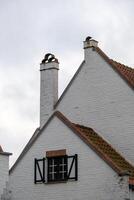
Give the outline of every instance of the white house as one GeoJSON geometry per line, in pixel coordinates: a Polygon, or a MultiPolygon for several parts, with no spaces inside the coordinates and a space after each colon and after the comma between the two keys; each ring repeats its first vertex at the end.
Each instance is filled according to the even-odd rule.
{"type": "Polygon", "coordinates": [[[3,196],[10,197],[12,196],[10,195],[12,195],[8,185],[9,183],[9,157],[11,154],[12,153],[4,152],[1,146],[0,147],[0,198],[3,199],[3,196]]]}
{"type": "Polygon", "coordinates": [[[125,200],[134,199],[134,119],[134,70],[128,67],[110,59],[98,46],[98,42],[87,37],[84,43],[84,59],[77,71],[59,99],[58,98],[58,76],[59,64],[55,56],[47,53],[40,66],[41,76],[40,115],[40,126],[35,132],[15,163],[10,170],[10,189],[12,192],[12,200],[64,200],[90,200],[125,200]]]}

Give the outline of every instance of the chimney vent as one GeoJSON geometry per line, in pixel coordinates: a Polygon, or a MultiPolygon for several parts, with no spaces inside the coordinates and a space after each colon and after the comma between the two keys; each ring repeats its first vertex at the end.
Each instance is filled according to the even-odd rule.
{"type": "Polygon", "coordinates": [[[49,53],[47,53],[42,61],[42,64],[53,62],[54,62],[58,63],[58,59],[56,58],[55,57],[53,54],[49,53]]]}

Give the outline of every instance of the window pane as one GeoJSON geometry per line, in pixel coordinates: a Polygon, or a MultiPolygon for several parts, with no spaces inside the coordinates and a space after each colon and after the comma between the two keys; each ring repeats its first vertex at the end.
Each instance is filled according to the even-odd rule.
{"type": "Polygon", "coordinates": [[[48,162],[49,160],[49,165],[52,165],[52,160],[54,159],[49,159],[48,162]]]}
{"type": "Polygon", "coordinates": [[[67,158],[65,157],[56,157],[54,158],[49,158],[48,165],[49,170],[48,170],[49,172],[48,177],[48,181],[58,181],[65,180],[67,176],[67,158]]]}
{"type": "Polygon", "coordinates": [[[52,172],[53,168],[52,170],[52,167],[49,167],[49,172],[52,172]]]}

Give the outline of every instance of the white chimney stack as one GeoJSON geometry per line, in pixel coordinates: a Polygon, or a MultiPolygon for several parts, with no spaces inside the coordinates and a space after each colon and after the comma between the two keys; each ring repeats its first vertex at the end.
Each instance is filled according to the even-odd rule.
{"type": "Polygon", "coordinates": [[[58,99],[58,75],[59,65],[58,61],[53,54],[47,53],[49,54],[46,54],[40,65],[41,78],[40,87],[40,127],[41,127],[45,124],[49,117],[52,113],[54,108],[54,106],[58,99]]]}
{"type": "Polygon", "coordinates": [[[93,37],[88,36],[84,42],[84,49],[93,47],[97,47],[98,45],[98,41],[97,41],[93,39],[91,38],[93,37]]]}
{"type": "Polygon", "coordinates": [[[98,41],[97,41],[93,39],[91,38],[93,37],[88,36],[83,43],[84,43],[84,57],[85,61],[89,59],[89,55],[93,49],[93,48],[98,47],[98,41]]]}

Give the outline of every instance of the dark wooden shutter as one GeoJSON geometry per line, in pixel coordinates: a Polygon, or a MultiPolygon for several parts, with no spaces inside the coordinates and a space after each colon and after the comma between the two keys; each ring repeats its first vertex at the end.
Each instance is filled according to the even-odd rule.
{"type": "Polygon", "coordinates": [[[68,170],[67,179],[69,180],[73,180],[77,181],[78,179],[78,155],[76,154],[72,156],[68,156],[68,170]],[[72,174],[73,171],[73,176],[72,174]],[[69,164],[70,162],[70,166],[69,164]]]}
{"type": "Polygon", "coordinates": [[[41,159],[35,159],[34,166],[34,180],[35,184],[38,183],[42,183],[40,182],[44,183],[45,181],[45,158],[41,159]]]}

